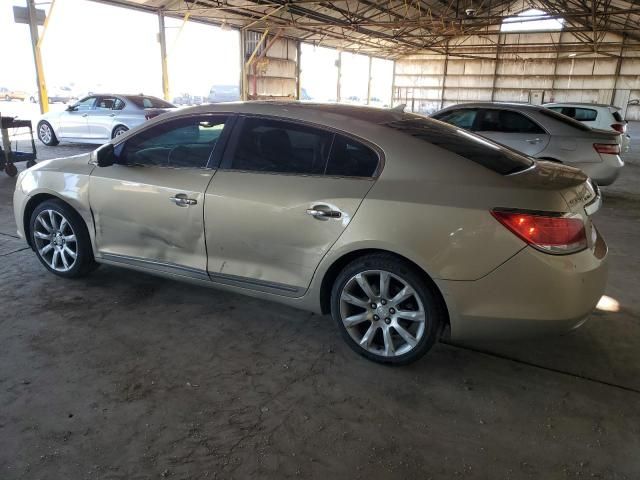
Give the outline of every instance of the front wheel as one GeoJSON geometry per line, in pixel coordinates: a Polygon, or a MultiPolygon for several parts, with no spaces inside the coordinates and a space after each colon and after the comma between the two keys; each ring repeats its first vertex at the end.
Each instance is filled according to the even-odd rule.
{"type": "Polygon", "coordinates": [[[89,234],[85,224],[79,214],[62,201],[53,199],[45,201],[36,207],[32,214],[30,221],[30,232],[32,245],[41,263],[51,272],[62,277],[73,278],[82,276],[93,270],[96,266],[92,250],[89,234]]]}
{"type": "Polygon", "coordinates": [[[114,129],[112,136],[112,138],[115,138],[127,132],[128,130],[128,128],[124,126],[120,125],[114,129]]]}
{"type": "Polygon", "coordinates": [[[38,130],[37,132],[39,140],[43,143],[48,146],[55,146],[59,144],[59,142],[50,124],[45,121],[41,121],[38,125],[38,130]]]}
{"type": "Polygon", "coordinates": [[[373,254],[356,260],[346,266],[336,279],[331,293],[331,313],[339,328],[343,337],[354,351],[373,361],[390,364],[407,364],[415,361],[427,353],[439,337],[444,321],[443,309],[435,291],[416,270],[412,265],[392,255],[386,254],[373,254]]]}

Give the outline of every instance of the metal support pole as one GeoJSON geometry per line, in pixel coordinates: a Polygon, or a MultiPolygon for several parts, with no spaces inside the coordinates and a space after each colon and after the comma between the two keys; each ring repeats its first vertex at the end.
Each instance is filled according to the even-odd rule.
{"type": "Polygon", "coordinates": [[[301,42],[297,40],[296,45],[296,99],[299,100],[301,99],[302,88],[301,85],[301,42]]]}
{"type": "Polygon", "coordinates": [[[239,31],[240,37],[240,94],[241,92],[240,99],[246,102],[247,98],[247,82],[246,69],[245,65],[246,61],[245,53],[246,49],[246,42],[245,33],[244,29],[239,31]]]}
{"type": "Polygon", "coordinates": [[[500,60],[500,48],[502,35],[499,33],[496,48],[496,54],[495,58],[494,71],[492,80],[491,95],[491,102],[493,102],[495,97],[495,88],[498,70],[498,64],[500,60]]]}
{"type": "Polygon", "coordinates": [[[447,40],[445,51],[445,57],[443,69],[442,83],[440,99],[440,109],[444,108],[444,103],[445,87],[448,68],[449,52],[449,40],[447,40]]]}
{"type": "MultiPolygon", "coordinates": [[[[624,52],[625,45],[627,36],[623,34],[623,37],[620,50],[620,55],[617,60],[616,68],[615,73],[613,85],[613,89],[610,101],[610,105],[614,107],[615,98],[617,87],[618,82],[621,70],[624,52]]],[[[623,113],[626,113],[626,108],[627,107],[623,108],[623,113]]]]}
{"type": "Polygon", "coordinates": [[[338,67],[337,77],[336,94],[336,102],[340,102],[341,96],[341,75],[342,55],[342,51],[339,51],[337,67],[338,67]]]}
{"type": "Polygon", "coordinates": [[[366,104],[368,105],[370,104],[371,96],[371,91],[372,71],[372,58],[373,57],[369,56],[368,68],[368,72],[367,93],[367,99],[366,104]]]}
{"type": "Polygon", "coordinates": [[[391,94],[390,107],[393,108],[394,106],[395,87],[396,75],[396,60],[393,60],[393,70],[392,77],[391,94]]]}
{"type": "Polygon", "coordinates": [[[543,98],[544,103],[548,101],[555,102],[555,87],[557,75],[557,71],[560,51],[562,44],[562,33],[561,31],[558,40],[558,44],[556,48],[556,53],[553,74],[552,78],[551,93],[551,98],[547,100],[543,98]]]}
{"type": "Polygon", "coordinates": [[[162,68],[162,78],[163,96],[165,100],[170,101],[169,80],[168,72],[167,51],[166,39],[165,24],[164,14],[162,10],[158,11],[159,31],[159,35],[158,37],[160,45],[162,68]]]}
{"type": "Polygon", "coordinates": [[[49,111],[48,93],[47,92],[45,77],[38,36],[38,27],[37,22],[35,0],[27,0],[27,3],[29,15],[29,23],[32,46],[34,58],[38,88],[38,94],[40,105],[40,110],[43,114],[49,111]]]}

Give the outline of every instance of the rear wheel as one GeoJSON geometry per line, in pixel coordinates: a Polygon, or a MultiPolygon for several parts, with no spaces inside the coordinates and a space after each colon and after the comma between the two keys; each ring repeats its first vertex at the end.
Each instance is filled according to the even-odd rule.
{"type": "Polygon", "coordinates": [[[32,214],[30,221],[30,232],[32,244],[40,261],[48,270],[57,275],[68,278],[73,278],[85,275],[94,269],[96,265],[94,259],[89,235],[85,224],[79,214],[66,204],[58,200],[47,200],[36,207],[32,214]]]}
{"type": "Polygon", "coordinates": [[[45,121],[41,121],[38,125],[38,129],[37,133],[39,138],[41,142],[48,146],[55,146],[59,144],[59,142],[53,130],[53,129],[49,123],[45,121]]]}
{"type": "Polygon", "coordinates": [[[397,364],[407,364],[419,359],[431,348],[440,335],[444,319],[443,311],[437,295],[412,265],[392,255],[386,254],[375,254],[355,260],[344,268],[335,281],[331,296],[331,312],[344,338],[353,350],[371,360],[382,363],[397,364]]]}
{"type": "Polygon", "coordinates": [[[112,138],[116,138],[116,137],[121,135],[128,131],[128,129],[126,126],[120,125],[114,129],[112,136],[112,138]]]}

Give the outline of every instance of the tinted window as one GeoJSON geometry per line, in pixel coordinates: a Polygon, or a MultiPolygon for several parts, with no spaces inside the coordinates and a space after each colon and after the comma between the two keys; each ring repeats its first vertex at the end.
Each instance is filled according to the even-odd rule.
{"type": "Polygon", "coordinates": [[[333,134],[321,130],[298,124],[267,119],[255,118],[244,118],[237,136],[237,143],[230,168],[251,171],[308,174],[323,174],[333,134]]]}
{"type": "Polygon", "coordinates": [[[99,110],[111,110],[113,109],[116,102],[116,99],[113,97],[100,97],[97,102],[96,105],[96,109],[99,110]]]}
{"type": "Polygon", "coordinates": [[[328,163],[325,171],[326,175],[339,176],[347,176],[372,177],[375,173],[379,163],[378,155],[370,148],[358,142],[346,137],[340,135],[336,135],[334,141],[328,163]]]}
{"type": "Polygon", "coordinates": [[[589,127],[585,125],[580,122],[569,117],[547,108],[542,108],[537,112],[540,114],[551,118],[568,126],[584,131],[592,131],[589,127]]]}
{"type": "Polygon", "coordinates": [[[521,113],[507,110],[490,109],[480,110],[478,121],[476,127],[476,131],[489,132],[516,133],[539,134],[544,134],[545,132],[541,127],[521,113]]]}
{"type": "Polygon", "coordinates": [[[119,98],[116,98],[115,101],[113,109],[116,110],[122,110],[125,106],[125,102],[119,98]]]}
{"type": "Polygon", "coordinates": [[[92,109],[96,100],[96,97],[87,97],[75,104],[75,110],[78,111],[84,111],[92,109]]]}
{"type": "Polygon", "coordinates": [[[568,107],[552,107],[551,110],[555,111],[562,114],[579,121],[595,121],[597,117],[597,111],[593,109],[574,107],[568,107]]]}
{"type": "Polygon", "coordinates": [[[390,122],[385,125],[473,161],[496,172],[504,175],[524,170],[533,164],[532,160],[504,147],[500,146],[480,137],[455,127],[451,127],[438,122],[431,121],[414,115],[411,119],[390,122]]]}
{"type": "Polygon", "coordinates": [[[458,109],[456,110],[443,112],[443,113],[432,116],[437,119],[459,127],[470,130],[472,129],[477,115],[477,109],[458,109]]]}
{"type": "Polygon", "coordinates": [[[613,111],[612,114],[614,118],[617,122],[622,122],[624,121],[622,117],[618,111],[613,111]]]}
{"type": "Polygon", "coordinates": [[[223,129],[225,118],[205,116],[203,117],[192,117],[167,121],[143,131],[126,141],[120,154],[120,163],[150,165],[156,166],[201,168],[205,167],[223,129]]]}
{"type": "Polygon", "coordinates": [[[172,104],[156,97],[146,96],[130,96],[126,98],[132,102],[137,106],[141,108],[174,108],[176,107],[172,104]]]}

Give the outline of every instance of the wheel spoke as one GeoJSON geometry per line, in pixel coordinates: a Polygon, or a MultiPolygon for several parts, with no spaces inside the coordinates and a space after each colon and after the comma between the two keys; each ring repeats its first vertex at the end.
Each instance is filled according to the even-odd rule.
{"type": "Polygon", "coordinates": [[[37,219],[40,223],[46,230],[46,231],[51,233],[52,232],[52,228],[47,224],[42,215],[41,213],[37,218],[37,219]]]}
{"type": "Polygon", "coordinates": [[[390,277],[389,273],[385,272],[380,272],[380,281],[379,285],[380,297],[383,298],[388,298],[389,288],[390,277]]]}
{"type": "Polygon", "coordinates": [[[63,250],[60,250],[60,257],[64,266],[65,270],[69,268],[69,263],[66,256],[64,248],[63,250]]]}
{"type": "Polygon", "coordinates": [[[66,245],[65,245],[63,249],[63,251],[67,253],[71,258],[75,260],[77,256],[77,254],[73,251],[66,245]]]}
{"type": "Polygon", "coordinates": [[[59,255],[59,251],[58,250],[54,250],[54,251],[51,262],[50,264],[53,269],[57,269],[57,267],[56,266],[59,255]]]}
{"type": "Polygon", "coordinates": [[[417,343],[417,339],[410,334],[405,328],[401,326],[396,324],[394,328],[396,331],[405,341],[408,344],[413,348],[417,343]]]}
{"type": "Polygon", "coordinates": [[[57,230],[58,228],[55,219],[55,215],[53,210],[48,210],[49,218],[52,229],[57,230]]]}
{"type": "Polygon", "coordinates": [[[372,300],[376,299],[376,294],[372,291],[371,287],[366,278],[363,274],[359,274],[355,277],[358,284],[370,300],[372,300]]]}
{"type": "Polygon", "coordinates": [[[34,236],[38,238],[43,239],[49,240],[51,239],[51,235],[50,234],[46,234],[38,231],[34,231],[34,236]]]}
{"type": "Polygon", "coordinates": [[[360,341],[360,345],[366,348],[370,347],[378,327],[372,323],[360,341]]]}
{"type": "Polygon", "coordinates": [[[68,224],[67,220],[63,217],[62,216],[58,230],[62,233],[63,233],[66,226],[68,226],[68,224]]]}
{"type": "Polygon", "coordinates": [[[393,356],[395,353],[395,348],[393,344],[393,341],[390,328],[384,328],[383,330],[383,334],[385,349],[385,355],[388,356],[393,356]]]}
{"type": "Polygon", "coordinates": [[[364,308],[368,307],[369,303],[367,300],[363,300],[345,292],[343,292],[341,296],[341,300],[347,303],[360,307],[364,308]]]}
{"type": "Polygon", "coordinates": [[[349,328],[368,320],[368,312],[364,312],[359,314],[353,315],[344,319],[343,322],[345,326],[345,327],[349,328]]]}
{"type": "Polygon", "coordinates": [[[63,237],[66,243],[67,242],[76,242],[76,238],[75,234],[71,234],[63,237]]]}
{"type": "Polygon", "coordinates": [[[407,285],[390,300],[390,303],[397,305],[401,303],[411,297],[414,293],[413,289],[407,285]]]}
{"type": "Polygon", "coordinates": [[[397,311],[397,316],[404,319],[417,322],[424,322],[425,318],[424,312],[420,311],[406,311],[401,310],[397,311]]]}
{"type": "Polygon", "coordinates": [[[40,254],[43,256],[51,250],[53,249],[53,246],[50,244],[46,244],[43,248],[39,250],[40,254]]]}

